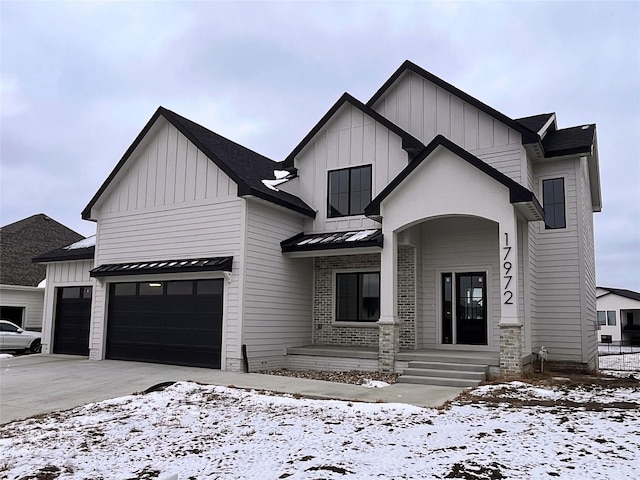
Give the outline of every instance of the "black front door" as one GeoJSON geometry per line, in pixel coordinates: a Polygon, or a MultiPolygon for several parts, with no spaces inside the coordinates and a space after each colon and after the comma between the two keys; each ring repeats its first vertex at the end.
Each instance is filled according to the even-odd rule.
{"type": "Polygon", "coordinates": [[[486,273],[457,273],[456,278],[456,344],[483,345],[487,345],[486,289],[486,273]]]}

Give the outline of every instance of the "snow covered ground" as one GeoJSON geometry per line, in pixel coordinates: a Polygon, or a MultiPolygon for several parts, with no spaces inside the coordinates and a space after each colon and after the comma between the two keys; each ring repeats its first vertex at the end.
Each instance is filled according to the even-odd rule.
{"type": "Polygon", "coordinates": [[[638,372],[638,376],[640,379],[640,353],[633,353],[635,354],[625,353],[627,354],[609,355],[599,355],[599,363],[600,369],[604,371],[608,370],[632,372],[638,372]]]}
{"type": "Polygon", "coordinates": [[[372,479],[460,478],[469,479],[624,479],[638,478],[640,439],[640,385],[629,381],[625,385],[572,388],[567,385],[548,387],[517,382],[479,387],[444,409],[427,409],[398,404],[373,404],[312,400],[185,382],[176,383],[163,391],[123,397],[33,419],[9,423],[0,427],[0,479],[134,479],[163,478],[176,473],[179,479],[372,479]]]}

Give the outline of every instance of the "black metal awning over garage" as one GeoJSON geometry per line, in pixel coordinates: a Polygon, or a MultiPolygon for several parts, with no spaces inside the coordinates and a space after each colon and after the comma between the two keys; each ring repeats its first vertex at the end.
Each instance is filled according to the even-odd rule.
{"type": "Polygon", "coordinates": [[[97,267],[90,271],[90,277],[100,277],[130,275],[177,273],[220,271],[232,272],[233,257],[219,257],[192,259],[167,260],[108,264],[104,264],[97,267]]]}

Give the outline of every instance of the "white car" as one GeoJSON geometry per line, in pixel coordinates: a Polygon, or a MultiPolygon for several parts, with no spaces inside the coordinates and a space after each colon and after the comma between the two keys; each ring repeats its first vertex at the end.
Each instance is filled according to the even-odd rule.
{"type": "Polygon", "coordinates": [[[29,350],[33,353],[39,353],[41,350],[41,333],[39,332],[24,330],[15,324],[7,320],[0,319],[0,350],[5,350],[24,351],[29,350]]]}

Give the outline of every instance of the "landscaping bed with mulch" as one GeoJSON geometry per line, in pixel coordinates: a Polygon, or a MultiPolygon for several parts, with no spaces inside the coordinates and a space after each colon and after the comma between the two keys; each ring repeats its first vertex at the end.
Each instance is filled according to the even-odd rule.
{"type": "Polygon", "coordinates": [[[398,378],[399,374],[395,373],[388,373],[364,371],[300,371],[285,369],[277,370],[264,370],[255,373],[302,378],[327,381],[350,384],[361,385],[371,381],[376,381],[385,382],[391,384],[396,383],[398,378]]]}

